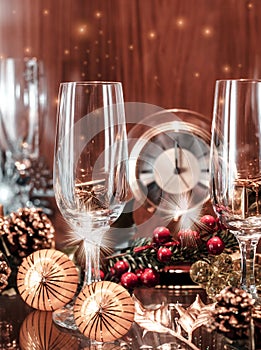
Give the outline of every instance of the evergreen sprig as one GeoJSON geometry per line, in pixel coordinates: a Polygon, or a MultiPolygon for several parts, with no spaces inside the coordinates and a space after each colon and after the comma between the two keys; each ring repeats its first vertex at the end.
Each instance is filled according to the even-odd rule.
{"type": "MultiPolygon", "coordinates": [[[[118,260],[125,260],[129,263],[131,271],[136,271],[137,269],[152,268],[158,271],[162,271],[165,267],[180,264],[191,264],[199,260],[208,258],[209,255],[205,241],[201,240],[192,245],[180,244],[173,245],[168,247],[172,252],[171,260],[167,263],[160,262],[157,258],[157,251],[161,246],[155,244],[151,238],[138,238],[133,241],[130,247],[114,255],[107,258],[107,262],[108,274],[110,274],[110,270],[118,260]]],[[[224,230],[225,231],[220,231],[216,234],[225,242],[225,248],[224,253],[230,254],[238,250],[238,244],[234,235],[228,231],[224,230]]]]}

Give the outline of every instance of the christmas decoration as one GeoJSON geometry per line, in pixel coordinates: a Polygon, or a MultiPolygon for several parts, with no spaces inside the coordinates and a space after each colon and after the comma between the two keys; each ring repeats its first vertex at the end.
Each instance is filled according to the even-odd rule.
{"type": "Polygon", "coordinates": [[[121,277],[121,281],[120,279],[121,285],[122,285],[126,288],[130,290],[134,289],[138,284],[139,282],[138,277],[135,273],[131,272],[125,272],[121,277]]]}
{"type": "Polygon", "coordinates": [[[78,272],[73,262],[63,253],[57,250],[51,249],[43,249],[33,253],[24,259],[18,270],[17,279],[17,284],[18,290],[23,300],[30,306],[37,309],[47,311],[53,311],[69,303],[75,294],[78,286],[78,272]]]}
{"type": "Polygon", "coordinates": [[[7,287],[8,283],[8,279],[11,274],[11,270],[8,263],[6,258],[4,254],[0,252],[0,293],[7,287]]]}
{"type": "Polygon", "coordinates": [[[214,255],[218,255],[222,253],[224,251],[225,247],[225,245],[223,241],[220,237],[216,236],[215,236],[211,238],[207,241],[207,248],[209,253],[214,255]]]}
{"type": "Polygon", "coordinates": [[[211,299],[215,300],[216,295],[223,289],[227,286],[233,286],[235,287],[239,285],[241,274],[240,269],[240,265],[237,264],[237,260],[234,261],[230,254],[223,253],[217,256],[210,256],[203,260],[199,260],[191,265],[190,270],[190,276],[193,282],[197,283],[203,288],[205,288],[208,295],[211,299]]]}
{"type": "Polygon", "coordinates": [[[230,286],[222,290],[216,298],[217,302],[208,326],[210,330],[216,330],[220,332],[225,334],[228,338],[235,339],[240,339],[248,336],[251,318],[251,311],[253,306],[255,302],[251,295],[241,289],[230,286]]]}
{"type": "Polygon", "coordinates": [[[21,326],[19,336],[19,342],[22,350],[43,349],[60,349],[67,350],[78,349],[78,339],[72,335],[72,334],[60,331],[54,324],[52,320],[52,313],[43,311],[36,310],[32,312],[26,317],[21,326]]]}
{"type": "Polygon", "coordinates": [[[14,212],[11,213],[7,216],[0,215],[0,249],[6,256],[9,265],[11,269],[11,275],[8,280],[8,284],[5,289],[12,288],[16,289],[16,280],[17,270],[21,263],[23,258],[40,249],[47,249],[55,247],[55,237],[54,235],[55,231],[52,223],[42,209],[30,208],[21,208],[14,212]]]}
{"type": "Polygon", "coordinates": [[[11,255],[19,259],[29,255],[33,252],[40,249],[54,248],[55,243],[54,236],[54,228],[51,222],[45,213],[41,209],[31,208],[21,208],[16,212],[12,212],[8,217],[1,218],[0,225],[0,233],[2,241],[2,245],[0,249],[6,253],[6,255],[11,255]]]}
{"type": "Polygon", "coordinates": [[[93,283],[84,287],[75,301],[74,310],[75,322],[81,332],[90,339],[102,342],[107,342],[120,338],[128,332],[134,320],[134,303],[131,297],[125,288],[113,282],[107,281],[102,281],[93,283]]]}
{"type": "MultiPolygon", "coordinates": [[[[201,277],[199,277],[200,273],[195,270],[192,274],[197,275],[199,280],[195,277],[193,282],[206,285],[213,273],[210,261],[214,257],[222,253],[230,254],[238,250],[238,244],[233,234],[226,230],[221,229],[222,225],[220,224],[219,220],[210,215],[205,215],[189,229],[179,231],[171,235],[170,230],[166,227],[161,226],[157,227],[153,230],[151,238],[140,238],[133,241],[132,245],[128,248],[115,255],[107,257],[107,272],[105,279],[120,283],[121,275],[127,271],[134,273],[138,276],[139,285],[151,286],[155,286],[155,283],[160,283],[160,277],[161,273],[166,273],[169,267],[185,263],[190,265],[198,261],[205,260],[203,264],[209,272],[201,271],[201,277]],[[152,278],[152,272],[150,274],[151,284],[146,276],[147,272],[143,275],[147,268],[151,269],[156,277],[152,278]]],[[[236,275],[231,277],[231,284],[236,275]]]]}
{"type": "Polygon", "coordinates": [[[165,243],[171,241],[171,235],[169,229],[163,226],[159,226],[161,227],[156,227],[153,232],[153,242],[160,245],[165,243]]]}
{"type": "Polygon", "coordinates": [[[147,287],[155,287],[159,282],[159,273],[155,270],[151,268],[145,268],[142,272],[140,276],[140,280],[143,285],[147,287]]]}

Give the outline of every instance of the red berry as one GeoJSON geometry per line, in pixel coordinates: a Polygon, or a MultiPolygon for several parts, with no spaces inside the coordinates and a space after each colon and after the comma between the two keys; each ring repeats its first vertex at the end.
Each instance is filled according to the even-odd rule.
{"type": "Polygon", "coordinates": [[[100,276],[101,280],[104,280],[105,276],[105,274],[101,269],[100,272],[100,276]]]}
{"type": "Polygon", "coordinates": [[[205,215],[200,218],[200,222],[208,228],[212,230],[213,231],[215,231],[217,228],[217,223],[216,218],[215,218],[211,215],[205,215]]]}
{"type": "Polygon", "coordinates": [[[141,281],[141,276],[144,271],[144,269],[137,269],[135,272],[135,273],[138,278],[139,282],[141,281]]]}
{"type": "Polygon", "coordinates": [[[136,274],[132,272],[125,272],[121,277],[121,283],[125,288],[130,289],[134,289],[138,284],[138,278],[136,274]]]}
{"type": "Polygon", "coordinates": [[[165,247],[160,247],[157,252],[157,258],[160,262],[165,263],[169,262],[171,260],[172,254],[171,250],[169,248],[165,247]]]}
{"type": "Polygon", "coordinates": [[[163,226],[158,226],[160,227],[156,227],[153,232],[153,242],[159,244],[163,244],[170,241],[171,240],[171,236],[170,232],[168,228],[163,226]]]}
{"type": "Polygon", "coordinates": [[[211,238],[207,241],[207,248],[209,253],[214,255],[218,255],[222,253],[224,251],[225,245],[225,244],[221,238],[217,236],[215,236],[211,238]]]}
{"type": "Polygon", "coordinates": [[[159,273],[153,269],[151,268],[145,268],[140,278],[141,281],[144,286],[149,287],[155,287],[159,282],[159,273]]]}
{"type": "Polygon", "coordinates": [[[189,229],[185,229],[187,230],[183,230],[179,231],[177,235],[179,240],[180,241],[182,246],[192,247],[196,246],[198,241],[202,238],[200,238],[200,233],[197,231],[189,229]]]}
{"type": "Polygon", "coordinates": [[[116,262],[113,267],[114,270],[117,275],[121,275],[126,272],[128,271],[129,267],[129,263],[125,260],[120,260],[116,262]]]}

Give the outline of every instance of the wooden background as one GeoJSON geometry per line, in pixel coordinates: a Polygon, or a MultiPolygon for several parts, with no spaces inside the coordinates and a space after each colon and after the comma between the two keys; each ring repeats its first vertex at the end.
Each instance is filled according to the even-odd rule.
{"type": "Polygon", "coordinates": [[[261,59],[260,55],[261,45],[261,0],[0,0],[0,57],[12,57],[35,56],[44,61],[48,90],[48,111],[43,136],[42,151],[51,167],[55,127],[56,101],[59,83],[63,81],[76,80],[117,80],[123,82],[125,101],[144,102],[157,105],[164,108],[188,108],[204,114],[211,120],[214,84],[216,79],[225,78],[260,78],[261,59]]]}
{"type": "Polygon", "coordinates": [[[41,151],[52,168],[55,127],[57,95],[60,82],[74,80],[115,80],[123,82],[125,102],[145,102],[165,108],[188,108],[204,114],[211,122],[214,86],[216,79],[227,78],[261,78],[261,20],[261,0],[0,0],[0,57],[14,57],[35,56],[44,62],[47,85],[48,100],[45,118],[45,127],[42,133],[42,144],[41,151]]]}

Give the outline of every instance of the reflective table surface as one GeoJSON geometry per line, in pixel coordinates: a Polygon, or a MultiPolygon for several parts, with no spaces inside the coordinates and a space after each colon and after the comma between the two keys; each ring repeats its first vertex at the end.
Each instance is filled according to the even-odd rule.
{"type": "MultiPolygon", "coordinates": [[[[88,349],[93,350],[99,349],[112,350],[122,349],[126,350],[131,349],[156,349],[160,350],[181,349],[219,350],[223,349],[232,350],[238,349],[243,350],[256,350],[261,349],[261,326],[256,324],[252,326],[252,337],[243,342],[232,342],[220,334],[210,333],[201,329],[193,333],[193,345],[191,348],[188,343],[174,337],[170,334],[155,332],[145,332],[138,324],[134,323],[131,329],[125,337],[112,343],[100,344],[91,343],[85,338],[78,333],[73,333],[58,327],[52,322],[52,313],[30,309],[18,295],[13,296],[0,296],[0,349],[21,349],[36,350],[40,349],[51,350],[67,349],[72,350],[88,349]]],[[[145,308],[154,305],[168,305],[171,310],[174,311],[174,304],[179,303],[185,308],[189,307],[195,300],[197,294],[205,304],[209,302],[204,290],[195,287],[177,288],[166,287],[168,288],[151,288],[153,289],[142,288],[135,290],[135,295],[145,308]]],[[[173,313],[173,319],[178,316],[173,313]]]]}

